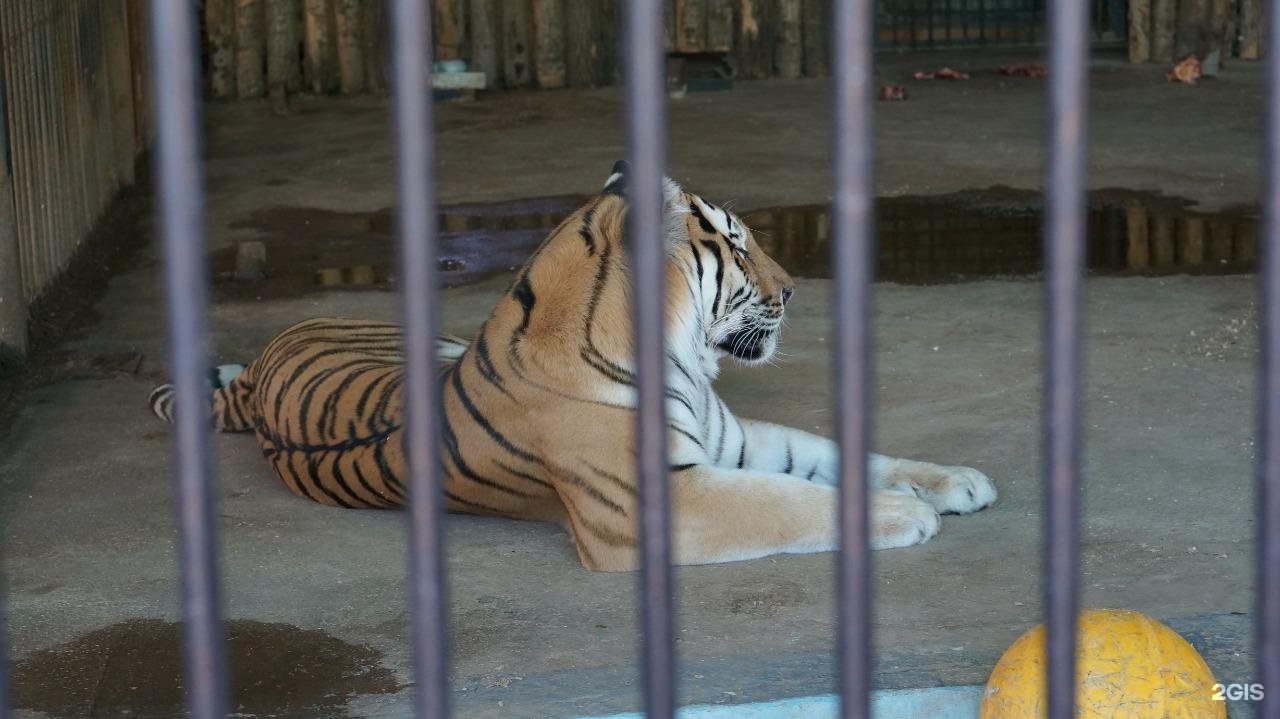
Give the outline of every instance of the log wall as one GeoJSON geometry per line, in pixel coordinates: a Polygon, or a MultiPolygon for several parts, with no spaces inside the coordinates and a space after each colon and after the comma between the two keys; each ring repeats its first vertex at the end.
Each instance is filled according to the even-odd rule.
{"type": "MultiPolygon", "coordinates": [[[[253,98],[280,92],[304,92],[316,94],[382,92],[387,88],[387,0],[201,0],[206,94],[215,99],[253,98]]],[[[435,60],[465,59],[470,69],[485,72],[491,89],[585,87],[615,84],[619,77],[617,62],[619,0],[423,0],[431,3],[435,60]]],[[[820,77],[827,73],[827,36],[831,0],[652,0],[665,3],[668,51],[684,53],[724,52],[743,78],[820,77]]]]}
{"type": "Polygon", "coordinates": [[[1222,59],[1236,58],[1255,60],[1259,58],[1263,20],[1260,0],[1128,0],[1129,25],[1128,42],[1130,62],[1152,62],[1168,64],[1192,54],[1202,60],[1217,50],[1222,59]]]}
{"type": "MultiPolygon", "coordinates": [[[[145,70],[146,44],[145,6],[137,0],[0,0],[0,354],[25,350],[27,308],[61,273],[119,189],[133,182],[136,161],[149,136],[145,70]]],[[[221,53],[237,28],[219,25],[221,53]]],[[[224,74],[220,83],[237,80],[224,74]]],[[[224,67],[232,60],[220,54],[224,67]]]]}

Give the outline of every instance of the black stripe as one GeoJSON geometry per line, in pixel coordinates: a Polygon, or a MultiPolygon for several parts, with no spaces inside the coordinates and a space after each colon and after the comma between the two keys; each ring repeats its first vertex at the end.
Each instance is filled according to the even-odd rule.
{"type": "Polygon", "coordinates": [[[716,286],[712,309],[712,319],[717,318],[722,291],[724,272],[724,265],[718,242],[715,241],[703,240],[702,244],[708,248],[714,255],[716,262],[715,284],[716,286]]]}
{"type": "Polygon", "coordinates": [[[562,476],[573,486],[582,490],[590,497],[607,508],[616,513],[625,513],[622,507],[602,493],[599,489],[578,475],[572,472],[565,472],[562,476]]]}
{"type": "Polygon", "coordinates": [[[536,301],[534,294],[529,281],[527,270],[518,280],[512,290],[512,296],[521,304],[523,311],[523,318],[521,324],[517,330],[517,335],[523,335],[526,331],[530,322],[532,310],[536,301]]]}
{"type": "Polygon", "coordinates": [[[471,417],[488,435],[492,440],[505,450],[528,462],[538,465],[543,465],[542,459],[531,452],[515,445],[496,429],[472,402],[463,385],[460,378],[461,373],[455,370],[451,372],[452,376],[452,386],[457,396],[464,408],[471,417]]]}
{"type": "Polygon", "coordinates": [[[786,474],[790,474],[794,468],[794,459],[791,445],[788,439],[786,446],[786,463],[782,473],[786,474]]]}

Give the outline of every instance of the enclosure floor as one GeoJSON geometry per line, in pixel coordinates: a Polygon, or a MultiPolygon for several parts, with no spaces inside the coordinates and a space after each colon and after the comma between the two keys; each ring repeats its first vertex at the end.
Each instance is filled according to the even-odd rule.
{"type": "MultiPolygon", "coordinates": [[[[1253,520],[1254,325],[1252,277],[1099,278],[1088,282],[1088,365],[1082,584],[1086,605],[1134,608],[1168,621],[1198,644],[1222,682],[1249,682],[1253,520]]],[[[1002,496],[994,508],[971,517],[945,517],[940,535],[924,546],[875,554],[877,687],[980,684],[1005,646],[1040,617],[1040,282],[1026,278],[929,287],[876,285],[876,448],[888,454],[979,467],[995,479],[1002,496]]],[[[144,691],[165,669],[122,651],[86,651],[84,636],[134,620],[179,617],[167,433],[145,408],[145,395],[164,364],[163,307],[154,252],[115,281],[98,307],[101,323],[66,346],[67,364],[57,380],[33,391],[0,450],[9,628],[19,673],[83,650],[78,701],[30,700],[20,717],[105,716],[104,686],[121,676],[117,664],[141,661],[119,692],[144,691]],[[118,370],[130,352],[145,358],[138,372],[118,370]]],[[[459,717],[594,716],[637,708],[635,575],[584,572],[565,533],[555,526],[459,516],[447,520],[452,696],[459,717]]],[[[410,678],[404,516],[395,512],[334,510],[297,499],[274,478],[248,435],[222,435],[216,439],[226,613],[230,619],[284,625],[272,631],[307,630],[363,657],[365,673],[390,672],[386,681],[352,685],[348,675],[297,706],[242,705],[245,715],[407,716],[410,678]]],[[[833,689],[833,556],[824,553],[678,570],[681,701],[714,704],[828,693],[833,689]]],[[[1158,190],[1216,206],[1257,200],[1259,67],[1233,62],[1222,79],[1188,87],[1165,84],[1161,69],[1101,61],[1093,72],[1091,186],[1158,190]]],[[[393,194],[386,105],[370,100],[300,102],[291,118],[276,117],[262,104],[210,109],[210,241],[221,246],[254,234],[231,226],[256,210],[283,205],[366,211],[387,206],[393,194]]],[[[1039,188],[1043,81],[997,78],[990,69],[1023,56],[882,57],[882,80],[906,81],[911,71],[947,64],[975,72],[972,82],[908,82],[909,101],[878,104],[879,188],[886,194],[931,193],[998,184],[1039,188]]],[[[440,107],[440,182],[446,202],[592,191],[621,152],[618,94],[603,90],[512,95],[440,107]]],[[[743,83],[733,92],[689,97],[671,104],[672,174],[711,198],[745,207],[822,201],[827,195],[825,83],[743,83]]],[[[830,282],[802,280],[776,367],[726,370],[719,387],[737,413],[830,434],[830,282]]],[[[219,304],[213,312],[217,361],[247,361],[276,332],[300,318],[322,314],[390,318],[396,309],[392,293],[332,293],[273,301],[219,304]]],[[[446,292],[445,324],[460,333],[477,328],[506,279],[446,292]]],[[[137,713],[164,714],[162,702],[137,713]]]]}

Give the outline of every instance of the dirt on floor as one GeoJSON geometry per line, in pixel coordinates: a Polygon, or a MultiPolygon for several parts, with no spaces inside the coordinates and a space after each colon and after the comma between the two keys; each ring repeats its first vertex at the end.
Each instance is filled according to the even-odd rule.
{"type": "MultiPolygon", "coordinates": [[[[172,622],[179,618],[167,433],[146,410],[145,395],[167,360],[158,254],[150,241],[103,286],[73,293],[94,312],[30,365],[48,379],[30,382],[0,451],[0,504],[9,619],[23,717],[93,717],[123,701],[144,717],[171,707],[172,622]],[[63,697],[39,682],[48,668],[91,667],[104,673],[63,697]],[[156,680],[150,700],[110,678],[113,667],[156,680]]],[[[1253,277],[1176,274],[1094,277],[1087,284],[1088,365],[1082,583],[1085,604],[1139,609],[1167,622],[1197,645],[1224,684],[1251,681],[1255,324],[1253,277]]],[[[1001,502],[975,517],[945,517],[941,534],[924,546],[875,554],[876,686],[894,688],[981,683],[1005,645],[1039,619],[1041,284],[1032,274],[922,286],[886,282],[876,285],[876,447],[889,454],[979,467],[997,481],[1001,502]]],[[[276,481],[248,436],[216,438],[222,559],[234,660],[259,661],[286,644],[345,661],[343,676],[267,674],[290,691],[247,687],[241,705],[249,716],[406,716],[411,698],[404,517],[398,513],[335,510],[300,501],[276,481]]],[[[460,717],[540,717],[600,714],[637,708],[635,576],[584,572],[565,533],[550,525],[452,516],[447,521],[452,702],[460,717]]],[[[287,235],[318,238],[307,218],[378,214],[394,203],[393,159],[384,100],[300,99],[286,118],[255,102],[211,107],[208,113],[208,229],[212,252],[287,235]],[[312,214],[269,215],[273,208],[306,208],[312,214]]],[[[1259,189],[1261,67],[1233,62],[1218,79],[1189,87],[1165,83],[1163,69],[1101,56],[1091,69],[1090,187],[1168,198],[1182,213],[1228,211],[1247,220],[1259,189]]],[[[1044,80],[1001,77],[996,66],[1037,59],[1025,53],[882,55],[878,80],[908,85],[908,101],[877,104],[877,189],[885,197],[930,195],[1001,186],[1024,193],[1041,189],[1044,80]],[[911,73],[946,65],[970,72],[970,81],[915,83],[911,73]]],[[[829,692],[833,687],[833,557],[811,554],[678,570],[681,701],[732,703],[829,692]]],[[[617,89],[496,95],[437,108],[441,202],[477,203],[593,192],[623,150],[617,89]]],[[[829,197],[829,94],[825,82],[767,82],[677,99],[670,104],[670,173],[690,188],[739,210],[822,205],[829,197]]],[[[737,413],[830,433],[830,280],[800,279],[777,367],[726,370],[720,391],[737,413]]],[[[250,360],[273,333],[308,315],[394,318],[397,297],[384,289],[349,291],[350,271],[333,287],[298,292],[219,294],[212,310],[215,362],[250,360]]],[[[1150,237],[1135,256],[1127,232],[1115,261],[1122,264],[1217,260],[1211,223],[1199,244],[1172,218],[1168,248],[1150,237]]],[[[446,290],[443,311],[448,329],[464,333],[477,327],[508,280],[501,274],[446,290]]],[[[151,238],[146,220],[115,229],[120,245],[151,238]]]]}

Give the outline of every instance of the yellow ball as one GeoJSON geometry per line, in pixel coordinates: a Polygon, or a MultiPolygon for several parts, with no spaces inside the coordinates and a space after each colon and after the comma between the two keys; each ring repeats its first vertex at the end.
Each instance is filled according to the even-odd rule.
{"type": "MultiPolygon", "coordinates": [[[[1215,679],[1202,658],[1182,637],[1162,624],[1139,613],[1126,610],[1095,609],[1082,611],[1078,619],[1076,716],[1082,719],[1121,717],[1128,719],[1226,719],[1225,702],[1213,700],[1215,679]]],[[[1042,624],[1022,635],[1008,648],[995,667],[986,686],[979,719],[1034,719],[1046,716],[1045,659],[1045,630],[1042,624]]]]}

